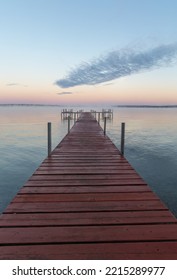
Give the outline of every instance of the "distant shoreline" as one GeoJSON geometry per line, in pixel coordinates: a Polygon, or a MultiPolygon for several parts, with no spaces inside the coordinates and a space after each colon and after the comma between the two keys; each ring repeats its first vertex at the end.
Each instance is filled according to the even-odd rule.
{"type": "MultiPolygon", "coordinates": [[[[108,107],[123,108],[177,108],[177,105],[111,105],[108,107]]],[[[0,104],[1,107],[20,106],[26,106],[31,107],[29,106],[38,107],[67,107],[68,105],[64,105],[50,104],[0,104]]],[[[71,107],[77,107],[78,105],[70,105],[68,106],[71,107]]],[[[85,105],[80,105],[78,106],[81,107],[85,107],[85,105]]],[[[104,108],[104,105],[103,106],[104,108]]]]}
{"type": "Polygon", "coordinates": [[[51,104],[0,104],[0,106],[33,106],[37,107],[40,106],[38,107],[52,106],[61,107],[61,105],[51,104]]]}
{"type": "Polygon", "coordinates": [[[177,105],[116,105],[113,107],[131,108],[177,108],[177,105]]]}

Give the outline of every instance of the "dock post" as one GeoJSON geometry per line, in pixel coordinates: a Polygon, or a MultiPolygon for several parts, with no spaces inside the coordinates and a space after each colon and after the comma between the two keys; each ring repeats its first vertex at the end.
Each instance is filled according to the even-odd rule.
{"type": "Polygon", "coordinates": [[[98,112],[98,124],[100,124],[100,112],[98,112]]]}
{"type": "Polygon", "coordinates": [[[104,117],[104,136],[106,133],[106,117],[104,117]]]}
{"type": "Polygon", "coordinates": [[[70,130],[70,114],[68,117],[68,134],[70,130]]]}
{"type": "Polygon", "coordinates": [[[52,148],[51,132],[51,122],[48,122],[48,156],[50,156],[52,148]]]}
{"type": "Polygon", "coordinates": [[[121,154],[124,155],[124,151],[125,137],[125,123],[121,123],[121,154]]]}

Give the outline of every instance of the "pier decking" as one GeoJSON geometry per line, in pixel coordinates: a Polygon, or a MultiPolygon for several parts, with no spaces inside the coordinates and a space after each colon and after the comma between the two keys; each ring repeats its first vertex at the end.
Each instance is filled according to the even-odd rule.
{"type": "Polygon", "coordinates": [[[55,148],[50,157],[47,157],[32,176],[21,189],[0,217],[0,259],[85,259],[177,259],[177,220],[127,161],[120,153],[108,137],[104,135],[103,131],[90,113],[82,113],[80,118],[59,145],[55,148]]]}

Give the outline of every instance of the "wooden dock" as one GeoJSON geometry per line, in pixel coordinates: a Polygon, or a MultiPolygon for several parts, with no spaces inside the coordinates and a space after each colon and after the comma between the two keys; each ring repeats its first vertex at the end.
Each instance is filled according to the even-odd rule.
{"type": "MultiPolygon", "coordinates": [[[[61,114],[61,119],[63,120],[67,120],[68,118],[76,120],[79,118],[83,111],[83,110],[72,111],[74,110],[72,109],[62,109],[61,114]]],[[[104,120],[104,118],[111,119],[109,120],[113,119],[113,110],[109,109],[102,109],[102,111],[90,110],[92,111],[90,111],[95,118],[99,120],[100,119],[104,120]]]]}
{"type": "Polygon", "coordinates": [[[108,259],[177,259],[177,220],[127,161],[120,153],[108,137],[104,135],[103,131],[90,113],[83,113],[71,130],[52,153],[50,157],[46,158],[37,170],[21,189],[0,217],[0,259],[61,259],[65,260],[108,259]]]}

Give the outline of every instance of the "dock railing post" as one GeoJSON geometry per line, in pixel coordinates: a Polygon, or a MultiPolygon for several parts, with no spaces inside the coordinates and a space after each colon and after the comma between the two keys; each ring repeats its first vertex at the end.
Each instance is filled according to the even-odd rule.
{"type": "Polygon", "coordinates": [[[125,123],[121,123],[121,154],[124,155],[124,151],[125,139],[125,123]]]}
{"type": "Polygon", "coordinates": [[[100,124],[100,112],[98,112],[98,124],[100,124]]]}
{"type": "Polygon", "coordinates": [[[70,130],[70,114],[68,117],[68,134],[70,130]]]}
{"type": "Polygon", "coordinates": [[[48,122],[48,156],[50,156],[52,148],[52,144],[51,133],[51,122],[48,122]]]}
{"type": "Polygon", "coordinates": [[[104,136],[106,133],[106,117],[104,117],[104,136]]]}

